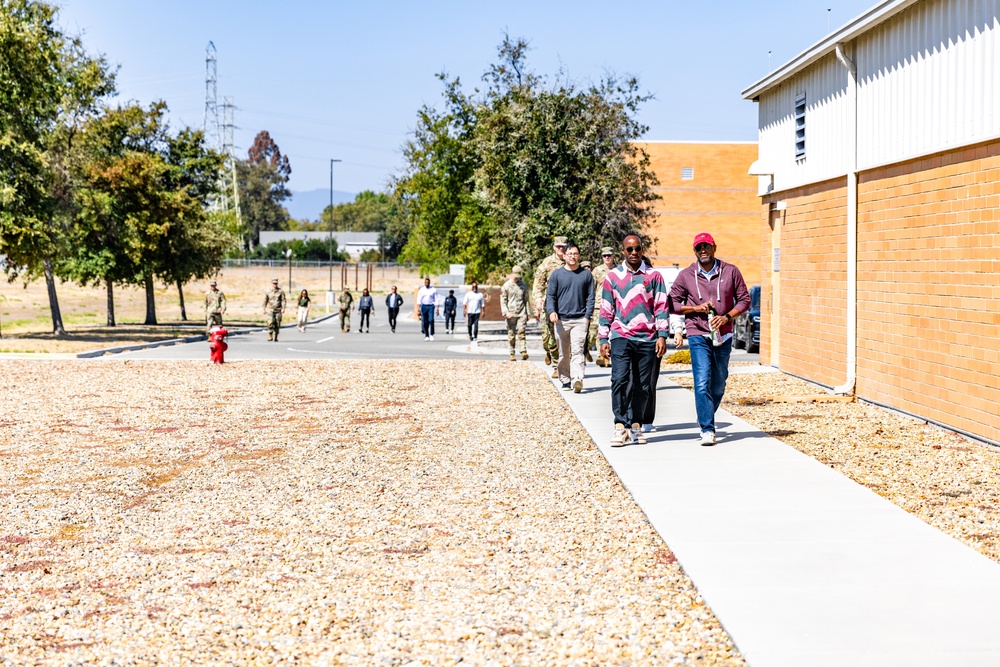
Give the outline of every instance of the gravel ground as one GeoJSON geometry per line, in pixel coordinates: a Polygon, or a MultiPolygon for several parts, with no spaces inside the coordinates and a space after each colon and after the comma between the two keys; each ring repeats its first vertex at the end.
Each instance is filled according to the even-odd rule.
{"type": "Polygon", "coordinates": [[[498,365],[487,362],[401,362],[261,363],[147,362],[0,361],[0,661],[4,664],[412,664],[583,665],[744,664],[732,642],[540,369],[531,364],[498,365]]]}
{"type": "MultiPolygon", "coordinates": [[[[867,487],[921,519],[994,560],[1000,562],[1000,493],[997,486],[1000,475],[1000,450],[900,414],[865,403],[777,403],[766,400],[773,395],[813,395],[825,393],[824,389],[790,376],[774,373],[755,375],[730,375],[722,408],[867,487]]],[[[690,375],[670,378],[688,389],[692,384],[690,375]]]]}

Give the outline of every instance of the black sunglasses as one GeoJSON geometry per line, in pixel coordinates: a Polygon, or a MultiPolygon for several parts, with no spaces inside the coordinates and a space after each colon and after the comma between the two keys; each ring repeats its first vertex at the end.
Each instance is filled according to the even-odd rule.
{"type": "Polygon", "coordinates": [[[629,254],[642,252],[642,246],[627,246],[623,248],[625,253],[629,254]]]}
{"type": "Polygon", "coordinates": [[[694,251],[699,252],[703,249],[707,249],[712,247],[710,244],[706,243],[701,243],[696,246],[695,245],[694,251]]]}

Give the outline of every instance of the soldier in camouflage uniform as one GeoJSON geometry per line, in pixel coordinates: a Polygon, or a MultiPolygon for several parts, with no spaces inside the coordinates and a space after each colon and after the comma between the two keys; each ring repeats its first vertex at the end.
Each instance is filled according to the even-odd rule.
{"type": "Polygon", "coordinates": [[[282,316],[285,307],[286,299],[285,294],[278,285],[278,278],[273,278],[272,283],[271,290],[266,293],[264,303],[264,314],[267,316],[268,340],[277,342],[281,324],[282,316]]]}
{"type": "Polygon", "coordinates": [[[513,266],[511,276],[501,287],[500,300],[502,314],[506,322],[510,354],[510,361],[515,361],[515,341],[520,340],[521,356],[524,361],[530,357],[527,352],[525,330],[527,320],[529,316],[529,295],[527,286],[521,278],[522,270],[520,266],[513,266]]]}
{"type": "MultiPolygon", "coordinates": [[[[602,301],[603,283],[606,276],[614,266],[614,249],[611,247],[603,247],[601,251],[603,263],[593,270],[595,286],[595,309],[591,324],[588,340],[588,344],[592,346],[596,349],[597,337],[597,329],[599,318],[599,311],[602,301]]],[[[599,355],[596,362],[598,366],[605,367],[610,365],[610,361],[599,355]]]]}
{"type": "Polygon", "coordinates": [[[222,316],[225,312],[227,307],[226,297],[217,287],[217,282],[213,279],[210,283],[210,289],[205,296],[205,304],[207,332],[210,332],[213,326],[222,326],[222,316]]]}
{"type": "MultiPolygon", "coordinates": [[[[591,324],[584,342],[584,353],[586,362],[592,362],[594,361],[590,353],[593,339],[591,332],[596,330],[591,319],[591,324]]],[[[584,260],[579,263],[579,266],[593,274],[592,263],[588,260],[584,260]]],[[[596,281],[595,283],[595,293],[596,291],[596,281]]]]}
{"type": "Polygon", "coordinates": [[[342,293],[338,298],[340,309],[340,324],[342,332],[350,332],[350,314],[353,302],[353,297],[349,290],[349,288],[345,286],[342,293]]]}
{"type": "Polygon", "coordinates": [[[545,304],[548,281],[549,277],[553,271],[564,266],[563,252],[567,242],[567,238],[563,236],[558,236],[553,239],[554,253],[542,260],[535,270],[532,297],[535,314],[542,327],[542,342],[546,355],[546,364],[552,364],[558,361],[559,355],[558,340],[555,335],[552,323],[549,318],[549,314],[545,310],[545,304]]]}

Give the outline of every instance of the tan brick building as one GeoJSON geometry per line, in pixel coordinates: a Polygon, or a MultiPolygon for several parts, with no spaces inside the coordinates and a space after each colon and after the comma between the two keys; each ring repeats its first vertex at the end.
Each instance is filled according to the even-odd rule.
{"type": "Polygon", "coordinates": [[[761,361],[829,387],[936,422],[987,441],[1000,442],[1000,186],[1000,91],[996,54],[1000,52],[998,5],[990,0],[893,0],[881,3],[744,91],[744,97],[759,103],[760,155],[752,170],[760,179],[760,266],[763,277],[761,361]]]}
{"type": "Polygon", "coordinates": [[[662,199],[653,206],[656,216],[648,231],[655,240],[651,256],[656,266],[667,267],[677,263],[682,268],[695,261],[691,242],[696,234],[705,231],[710,232],[716,240],[720,258],[737,265],[741,270],[748,285],[759,284],[760,275],[759,244],[759,200],[757,196],[757,178],[746,173],[758,154],[756,142],[688,142],[650,141],[636,143],[649,153],[652,168],[661,184],[655,189],[662,199]]]}

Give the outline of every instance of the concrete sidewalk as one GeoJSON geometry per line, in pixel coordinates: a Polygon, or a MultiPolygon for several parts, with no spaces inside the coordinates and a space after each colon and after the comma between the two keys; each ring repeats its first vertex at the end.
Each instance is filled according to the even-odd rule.
{"type": "Polygon", "coordinates": [[[716,415],[721,437],[715,447],[700,447],[692,392],[660,376],[656,426],[647,445],[611,448],[610,371],[589,365],[583,393],[560,392],[753,667],[1000,665],[1000,565],[925,523],[857,483],[722,410],[716,415]]]}

